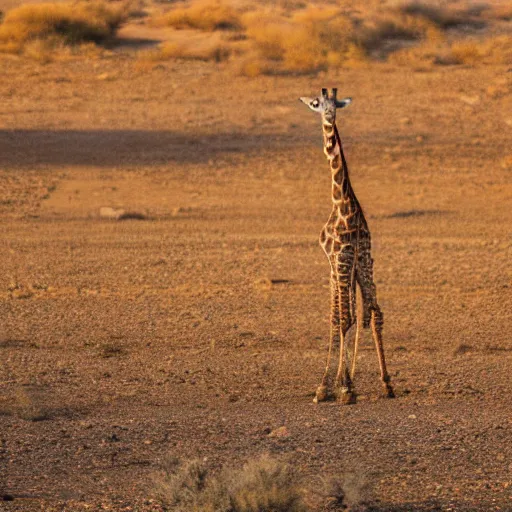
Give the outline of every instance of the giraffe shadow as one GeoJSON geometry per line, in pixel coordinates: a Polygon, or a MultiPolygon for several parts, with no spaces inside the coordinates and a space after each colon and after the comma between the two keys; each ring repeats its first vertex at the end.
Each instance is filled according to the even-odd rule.
{"type": "Polygon", "coordinates": [[[263,147],[272,149],[285,145],[295,144],[292,137],[286,134],[277,134],[229,132],[213,134],[209,133],[189,133],[173,131],[120,130],[9,130],[0,130],[0,167],[21,168],[44,166],[84,166],[107,167],[139,165],[160,165],[170,162],[197,164],[206,163],[220,155],[225,155],[258,151],[263,147]]]}

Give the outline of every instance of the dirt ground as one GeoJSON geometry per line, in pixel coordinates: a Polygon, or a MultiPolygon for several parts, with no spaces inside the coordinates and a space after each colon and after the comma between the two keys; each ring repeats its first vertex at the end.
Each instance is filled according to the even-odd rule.
{"type": "Polygon", "coordinates": [[[150,70],[139,69],[124,53],[97,60],[71,60],[40,65],[13,58],[3,59],[0,86],[0,212],[1,218],[0,337],[0,511],[159,510],[153,495],[152,477],[169,454],[183,459],[205,458],[215,467],[239,465],[264,453],[292,462],[307,480],[322,475],[352,475],[371,510],[399,512],[437,510],[468,511],[512,510],[511,313],[510,267],[512,187],[512,74],[507,67],[438,67],[424,73],[382,65],[315,76],[240,77],[227,66],[201,62],[163,63],[150,70]],[[385,348],[397,398],[381,398],[376,354],[369,334],[362,343],[355,382],[359,403],[349,406],[311,403],[324,366],[329,328],[328,263],[316,239],[330,211],[329,169],[322,152],[320,120],[296,99],[332,85],[355,101],[339,115],[339,124],[354,187],[371,226],[378,296],[385,314],[385,348]],[[99,216],[103,206],[144,214],[145,219],[113,220],[99,216]],[[268,435],[282,426],[282,436],[268,435]]]}

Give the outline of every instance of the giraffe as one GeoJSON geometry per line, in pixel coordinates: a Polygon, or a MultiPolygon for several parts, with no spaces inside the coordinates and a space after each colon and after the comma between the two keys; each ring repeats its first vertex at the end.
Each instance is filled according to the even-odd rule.
{"type": "Polygon", "coordinates": [[[368,225],[359,202],[350,183],[347,166],[336,124],[336,109],[345,107],[351,103],[351,98],[337,100],[337,89],[322,89],[322,96],[313,98],[307,97],[298,98],[312,110],[321,114],[324,152],[329,162],[332,176],[332,210],[328,220],[320,234],[320,244],[330,262],[331,308],[330,337],[325,371],[321,382],[316,391],[314,402],[336,399],[345,404],[355,403],[356,399],[353,383],[358,345],[362,329],[370,327],[376,347],[380,369],[380,377],[387,397],[394,398],[394,393],[386,366],[382,339],[383,321],[383,314],[377,302],[376,289],[373,277],[373,260],[371,256],[371,238],[368,225]],[[356,328],[351,365],[349,370],[348,357],[348,331],[355,324],[356,328]],[[335,346],[339,346],[339,358],[337,371],[333,379],[331,373],[331,361],[335,346]],[[362,317],[358,315],[356,299],[357,287],[359,287],[362,299],[362,317]]]}

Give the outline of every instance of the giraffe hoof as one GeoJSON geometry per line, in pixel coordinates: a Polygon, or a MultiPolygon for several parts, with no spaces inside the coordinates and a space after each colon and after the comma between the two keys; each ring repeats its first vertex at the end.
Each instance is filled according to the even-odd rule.
{"type": "Polygon", "coordinates": [[[392,386],[391,385],[386,383],[384,387],[384,393],[386,398],[395,398],[396,395],[395,394],[392,386]]]}
{"type": "Polygon", "coordinates": [[[318,403],[320,402],[327,401],[329,396],[327,386],[322,385],[317,388],[316,392],[315,397],[313,400],[314,403],[318,403]]]}
{"type": "Polygon", "coordinates": [[[343,405],[351,405],[356,403],[356,394],[353,392],[346,392],[341,395],[340,400],[343,405]]]}
{"type": "Polygon", "coordinates": [[[336,400],[342,404],[344,405],[348,405],[355,404],[356,402],[356,393],[346,388],[339,388],[336,392],[336,400]]]}

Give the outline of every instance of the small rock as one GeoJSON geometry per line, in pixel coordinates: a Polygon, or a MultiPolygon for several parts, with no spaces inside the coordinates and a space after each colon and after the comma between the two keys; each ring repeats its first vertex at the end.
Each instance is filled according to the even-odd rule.
{"type": "Polygon", "coordinates": [[[131,211],[127,211],[123,209],[117,209],[110,207],[101,207],[99,213],[100,217],[113,220],[131,220],[129,219],[138,220],[144,220],[147,218],[145,214],[139,212],[131,211]]]}
{"type": "Polygon", "coordinates": [[[408,417],[408,419],[415,419],[418,417],[414,414],[410,414],[408,417]]]}
{"type": "MultiPolygon", "coordinates": [[[[508,169],[512,168],[512,154],[505,157],[501,160],[501,165],[503,169],[508,169]]],[[[512,126],[512,123],[511,124],[512,126]]]]}
{"type": "Polygon", "coordinates": [[[461,95],[460,98],[460,100],[467,104],[472,106],[477,104],[480,102],[480,98],[478,95],[470,96],[465,95],[461,95]]]}
{"type": "Polygon", "coordinates": [[[282,426],[272,431],[268,434],[268,437],[273,438],[285,438],[290,436],[290,434],[286,426],[282,426]]]}
{"type": "Polygon", "coordinates": [[[118,220],[120,216],[126,213],[125,210],[121,209],[117,209],[110,207],[101,207],[99,212],[100,216],[100,217],[114,220],[118,220]]]}
{"type": "Polygon", "coordinates": [[[23,289],[17,289],[19,290],[14,290],[12,293],[12,297],[18,299],[27,299],[31,298],[34,294],[31,290],[23,289]]]}
{"type": "Polygon", "coordinates": [[[177,207],[172,210],[172,216],[175,217],[176,217],[182,214],[189,213],[193,210],[192,209],[191,207],[177,207]]]}
{"type": "Polygon", "coordinates": [[[99,80],[104,81],[110,81],[115,79],[116,77],[116,75],[112,73],[105,72],[105,73],[98,74],[96,78],[99,80]]]}

